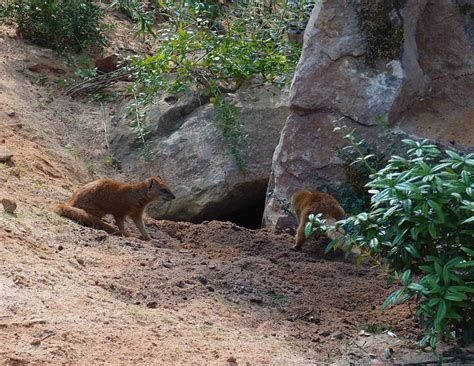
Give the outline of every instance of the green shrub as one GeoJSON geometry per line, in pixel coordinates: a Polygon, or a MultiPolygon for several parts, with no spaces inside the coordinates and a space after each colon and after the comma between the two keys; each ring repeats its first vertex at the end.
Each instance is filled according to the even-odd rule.
{"type": "MultiPolygon", "coordinates": [[[[474,154],[465,155],[449,150],[444,153],[426,141],[419,142],[407,139],[402,141],[409,146],[406,157],[393,155],[385,167],[373,173],[367,186],[371,197],[370,210],[347,218],[335,225],[349,227],[351,233],[346,235],[341,246],[349,253],[354,246],[360,249],[363,257],[368,257],[383,268],[391,279],[403,286],[387,298],[382,308],[415,299],[418,304],[416,313],[428,331],[421,341],[422,345],[430,345],[434,350],[439,336],[464,337],[467,342],[472,335],[474,320],[474,154]]],[[[324,223],[311,216],[307,228],[308,236],[314,231],[320,231],[324,223]]],[[[335,247],[339,243],[332,241],[327,249],[335,247]]],[[[359,161],[369,162],[364,156],[359,161]]]]}
{"type": "Polygon", "coordinates": [[[247,145],[235,109],[226,98],[227,93],[236,91],[245,79],[258,79],[263,83],[285,84],[297,63],[300,53],[300,45],[289,43],[286,32],[286,1],[277,1],[271,11],[252,2],[231,4],[227,7],[221,7],[217,2],[188,0],[179,3],[167,0],[157,2],[156,9],[161,12],[166,4],[167,21],[161,24],[158,37],[161,41],[159,47],[153,56],[135,59],[130,66],[135,72],[136,82],[133,92],[141,99],[145,99],[145,103],[150,102],[158,91],[167,91],[174,94],[187,93],[199,93],[206,101],[211,101],[216,107],[216,119],[223,128],[223,134],[229,144],[229,149],[239,168],[243,169],[245,164],[239,151],[247,145]]]}
{"type": "Polygon", "coordinates": [[[100,8],[98,8],[92,0],[10,0],[3,9],[3,15],[7,16],[15,21],[22,36],[27,39],[38,45],[55,49],[62,51],[78,51],[93,46],[99,47],[104,44],[105,40],[100,23],[103,14],[100,8]]]}

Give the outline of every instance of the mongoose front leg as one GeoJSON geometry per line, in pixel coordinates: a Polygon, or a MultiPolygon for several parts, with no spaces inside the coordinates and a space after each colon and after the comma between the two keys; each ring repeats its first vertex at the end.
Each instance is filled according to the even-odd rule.
{"type": "Polygon", "coordinates": [[[129,237],[129,235],[125,229],[124,225],[125,217],[121,216],[114,216],[115,221],[117,226],[118,227],[121,234],[125,237],[129,237]]]}
{"type": "Polygon", "coordinates": [[[137,217],[132,217],[132,219],[141,233],[143,237],[144,240],[151,240],[151,238],[147,232],[145,227],[144,224],[142,215],[137,217]]]}

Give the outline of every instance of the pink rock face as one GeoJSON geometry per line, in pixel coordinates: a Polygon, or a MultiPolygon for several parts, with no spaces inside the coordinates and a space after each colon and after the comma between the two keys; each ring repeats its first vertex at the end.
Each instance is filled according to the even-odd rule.
{"type": "Polygon", "coordinates": [[[467,28],[469,24],[464,23],[459,7],[443,0],[406,1],[399,11],[404,32],[402,51],[399,59],[380,59],[371,67],[365,61],[366,39],[360,28],[357,13],[357,2],[348,2],[344,0],[319,0],[314,10],[305,33],[303,50],[290,92],[290,112],[273,157],[272,171],[263,221],[264,226],[272,228],[286,228],[295,221],[287,211],[291,195],[298,189],[322,190],[323,186],[335,187],[345,182],[342,161],[336,156],[336,148],[344,146],[341,137],[333,132],[332,121],[343,117],[346,125],[357,128],[357,135],[383,151],[378,136],[382,131],[376,125],[376,118],[381,115],[395,131],[407,136],[432,139],[444,145],[467,150],[474,146],[474,77],[472,71],[474,65],[473,48],[469,43],[467,28]]]}

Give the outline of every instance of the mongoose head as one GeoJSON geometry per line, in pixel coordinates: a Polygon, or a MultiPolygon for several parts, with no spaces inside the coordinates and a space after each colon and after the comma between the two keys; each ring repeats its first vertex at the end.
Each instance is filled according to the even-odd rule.
{"type": "Polygon", "coordinates": [[[163,179],[159,176],[155,176],[149,178],[145,180],[147,186],[147,190],[149,195],[152,199],[158,199],[160,198],[166,201],[170,201],[176,198],[174,194],[170,190],[168,186],[163,179]]]}

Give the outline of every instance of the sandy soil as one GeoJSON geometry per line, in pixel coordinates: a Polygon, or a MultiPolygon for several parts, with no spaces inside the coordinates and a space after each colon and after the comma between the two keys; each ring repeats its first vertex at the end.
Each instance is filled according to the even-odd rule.
{"type": "Polygon", "coordinates": [[[383,348],[392,347],[395,360],[405,359],[419,333],[408,306],[382,314],[378,307],[391,290],[377,271],[365,265],[357,269],[351,261],[336,255],[324,257],[321,243],[308,244],[302,253],[290,252],[293,239],[290,235],[242,228],[228,222],[208,222],[197,225],[147,219],[147,227],[154,239],[150,242],[108,235],[56,216],[50,209],[51,203],[66,199],[75,187],[100,176],[131,180],[111,166],[104,136],[103,121],[114,112],[115,104],[88,103],[84,98],[75,100],[61,95],[62,89],[55,80],[74,74],[53,52],[29,45],[15,38],[11,29],[1,28],[0,33],[0,141],[15,154],[10,163],[0,165],[0,197],[14,199],[19,204],[15,215],[0,212],[0,363],[11,365],[38,364],[286,364],[310,365],[322,363],[347,364],[351,360],[357,364],[370,364],[376,358],[383,358],[383,348]],[[372,337],[358,335],[362,329],[377,329],[383,333],[372,337]],[[397,336],[392,337],[381,331],[390,328],[397,336]],[[30,68],[40,63],[46,65],[39,68],[30,68]]]}

